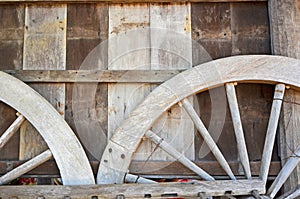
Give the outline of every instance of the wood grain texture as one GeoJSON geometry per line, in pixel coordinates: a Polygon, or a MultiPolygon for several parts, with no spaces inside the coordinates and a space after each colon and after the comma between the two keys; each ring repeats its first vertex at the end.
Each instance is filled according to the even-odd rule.
{"type": "MultiPolygon", "coordinates": [[[[61,4],[53,6],[49,5],[28,5],[25,9],[25,25],[23,59],[23,69],[57,69],[64,70],[66,67],[66,13],[66,5],[61,4]]],[[[19,155],[20,159],[28,159],[38,154],[47,149],[47,145],[43,141],[38,132],[28,123],[24,123],[20,129],[20,150],[19,155]]],[[[52,104],[62,116],[64,116],[65,108],[65,84],[59,84],[51,85],[47,84],[31,84],[30,86],[34,88],[52,104]]]]}
{"type": "MultiPolygon", "coordinates": [[[[25,6],[20,4],[8,4],[0,6],[0,17],[4,19],[0,21],[0,70],[18,70],[22,69],[23,55],[24,30],[25,10],[25,6]]],[[[16,118],[16,113],[13,109],[2,103],[0,103],[0,129],[1,135],[16,118]]],[[[19,133],[17,133],[5,147],[0,151],[0,155],[1,159],[17,159],[19,156],[19,151],[18,147],[19,143],[19,133]]]]}
{"type": "Polygon", "coordinates": [[[5,72],[19,79],[24,82],[29,83],[35,82],[44,83],[161,83],[169,79],[183,71],[183,70],[127,70],[5,70],[5,72]]]}
{"type": "MultiPolygon", "coordinates": [[[[190,3],[171,3],[169,4],[150,4],[150,29],[151,65],[151,70],[185,70],[192,67],[192,52],[191,29],[191,7],[190,3]]],[[[152,126],[152,130],[156,133],[177,150],[181,153],[184,153],[186,157],[192,160],[195,160],[194,143],[194,124],[181,106],[175,106],[171,109],[162,115],[156,123],[152,126]]],[[[142,142],[139,150],[136,152],[143,151],[147,156],[151,155],[151,160],[159,160],[166,161],[174,159],[152,144],[145,147],[142,142]]]]}
{"type": "Polygon", "coordinates": [[[0,100],[12,107],[19,112],[35,127],[46,142],[52,152],[58,166],[59,167],[64,184],[94,184],[94,177],[87,158],[83,149],[80,143],[70,128],[58,112],[53,107],[50,103],[30,87],[19,80],[8,75],[6,73],[0,72],[0,100]]]}
{"type": "Polygon", "coordinates": [[[117,195],[123,195],[127,198],[144,198],[146,194],[152,198],[163,198],[168,196],[179,197],[198,197],[198,192],[204,192],[209,196],[224,196],[226,191],[232,191],[231,195],[251,194],[251,191],[256,190],[260,193],[264,193],[263,183],[258,180],[251,180],[228,181],[212,182],[195,182],[195,184],[183,183],[175,183],[167,184],[163,183],[155,184],[136,184],[114,185],[101,185],[79,186],[18,186],[0,187],[0,197],[5,198],[9,198],[17,195],[21,199],[26,199],[40,197],[51,198],[55,199],[69,197],[79,199],[95,197],[102,198],[116,198],[117,195]]]}
{"type": "MultiPolygon", "coordinates": [[[[94,0],[90,1],[84,0],[52,0],[48,2],[50,2],[77,3],[95,3],[99,2],[114,3],[144,3],[148,2],[155,3],[161,3],[172,2],[170,3],[179,2],[184,2],[181,0],[150,0],[146,1],[140,0],[94,0]]],[[[261,1],[268,1],[266,0],[189,0],[188,2],[230,2],[251,2],[256,1],[260,2],[261,1]]],[[[43,2],[45,1],[37,0],[1,0],[0,3],[6,3],[19,2],[30,3],[43,2]]]]}
{"type": "Polygon", "coordinates": [[[237,81],[240,82],[256,82],[274,84],[278,82],[283,82],[296,88],[300,86],[297,73],[300,62],[295,59],[277,56],[258,55],[254,56],[236,56],[222,59],[203,64],[186,71],[169,80],[162,84],[149,95],[130,115],[127,119],[123,121],[109,142],[104,152],[99,168],[99,172],[97,177],[98,183],[122,183],[124,174],[128,169],[131,158],[134,152],[137,148],[144,134],[150,129],[154,122],[159,116],[181,100],[195,93],[204,91],[210,88],[218,87],[224,83],[237,81]],[[187,79],[189,80],[189,84],[177,84],[187,79]],[[110,156],[110,151],[117,150],[114,156],[110,156]],[[109,179],[107,177],[113,175],[119,178],[109,179]],[[283,66],[287,70],[281,70],[283,66]]]}
{"type": "MultiPolygon", "coordinates": [[[[109,30],[108,53],[108,70],[150,70],[150,52],[149,47],[150,43],[149,26],[149,4],[137,4],[135,5],[131,4],[123,5],[118,4],[109,6],[109,30]]],[[[108,139],[110,139],[116,129],[120,124],[129,114],[145,97],[150,91],[150,85],[144,84],[128,84],[116,83],[108,85],[108,139]]]]}
{"type": "MultiPolygon", "coordinates": [[[[294,58],[300,59],[300,49],[299,45],[300,41],[300,2],[297,0],[287,1],[279,0],[277,1],[269,1],[269,13],[271,34],[271,38],[272,54],[286,56],[294,58]]],[[[285,164],[286,160],[296,149],[300,142],[300,139],[298,131],[300,127],[300,117],[299,106],[292,102],[297,102],[300,98],[300,94],[298,91],[288,90],[285,96],[288,102],[283,104],[283,112],[282,120],[279,133],[280,135],[279,141],[280,143],[280,155],[282,160],[282,164],[285,164]]],[[[287,191],[296,187],[300,182],[300,169],[299,165],[286,183],[285,182],[284,190],[287,191]]]]}
{"type": "MultiPolygon", "coordinates": [[[[80,81],[81,77],[89,77],[93,76],[94,80],[102,78],[102,73],[98,73],[93,71],[107,69],[107,57],[108,17],[108,5],[99,3],[83,4],[80,3],[68,5],[67,46],[67,64],[66,68],[69,70],[79,70],[86,74],[73,74],[74,80],[71,84],[66,84],[66,120],[71,127],[75,132],[87,151],[89,159],[94,160],[100,160],[103,151],[106,144],[107,128],[107,84],[103,83],[99,85],[97,81],[80,81]]],[[[72,74],[65,74],[65,77],[72,77],[72,74]]]]}

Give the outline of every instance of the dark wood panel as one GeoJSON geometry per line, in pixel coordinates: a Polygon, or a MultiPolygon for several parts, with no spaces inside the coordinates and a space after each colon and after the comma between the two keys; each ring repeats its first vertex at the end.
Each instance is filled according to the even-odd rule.
{"type": "MultiPolygon", "coordinates": [[[[107,69],[107,48],[108,26],[108,4],[92,4],[74,4],[68,5],[67,53],[67,69],[94,70],[103,70],[107,69]]],[[[86,84],[77,83],[73,84],[67,84],[66,91],[66,120],[78,136],[85,148],[90,159],[100,159],[106,143],[107,121],[107,84],[100,84],[96,83],[86,84]]]]}
{"type": "Polygon", "coordinates": [[[231,3],[231,15],[232,47],[232,55],[243,54],[270,54],[270,44],[269,33],[268,8],[266,2],[253,2],[251,3],[231,3]]]}
{"type": "MultiPolygon", "coordinates": [[[[0,8],[0,66],[0,70],[9,70],[20,69],[22,68],[23,50],[24,18],[25,12],[24,5],[12,4],[8,5],[1,5],[0,8]]],[[[16,118],[16,111],[1,102],[0,103],[0,136],[7,129],[16,118]]],[[[0,150],[0,159],[13,159],[18,158],[19,154],[19,148],[18,150],[19,140],[19,135],[20,134],[16,133],[2,150],[0,150]]]]}
{"type": "MultiPolygon", "coordinates": [[[[231,14],[230,3],[194,3],[191,8],[192,22],[192,36],[193,40],[200,43],[211,57],[213,59],[229,56],[231,55],[232,44],[231,37],[231,14]]],[[[194,56],[194,65],[200,64],[194,51],[193,58],[194,56]]]]}

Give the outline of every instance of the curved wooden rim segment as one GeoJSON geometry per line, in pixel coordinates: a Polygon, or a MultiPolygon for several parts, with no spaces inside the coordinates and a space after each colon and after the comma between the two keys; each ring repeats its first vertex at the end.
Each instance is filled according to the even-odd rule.
{"type": "Polygon", "coordinates": [[[84,151],[78,139],[59,113],[41,96],[31,88],[19,80],[3,72],[0,72],[0,100],[12,107],[19,112],[37,129],[48,145],[55,159],[61,174],[64,185],[74,185],[95,184],[92,170],[84,151]]]}
{"type": "Polygon", "coordinates": [[[189,70],[182,72],[159,86],[151,93],[147,97],[122,123],[108,143],[105,150],[100,163],[97,179],[97,183],[104,184],[123,183],[124,177],[129,167],[132,156],[139,144],[143,136],[161,114],[168,109],[185,98],[196,93],[205,91],[211,88],[217,87],[229,82],[252,82],[274,84],[279,82],[287,84],[296,88],[300,88],[300,61],[295,59],[280,56],[260,55],[247,55],[245,56],[237,56],[221,59],[203,64],[197,66],[189,70]]]}

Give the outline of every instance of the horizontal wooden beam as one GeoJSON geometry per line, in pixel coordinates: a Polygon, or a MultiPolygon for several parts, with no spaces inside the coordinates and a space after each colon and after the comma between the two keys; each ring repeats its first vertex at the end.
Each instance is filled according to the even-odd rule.
{"type": "Polygon", "coordinates": [[[114,70],[116,71],[108,70],[97,70],[93,71],[89,70],[83,71],[85,70],[7,70],[3,72],[5,72],[25,82],[30,83],[34,82],[61,83],[74,83],[78,82],[92,83],[159,83],[163,82],[180,73],[180,70],[155,70],[151,71],[147,70],[114,70]]]}
{"type": "MultiPolygon", "coordinates": [[[[130,166],[130,171],[132,174],[149,175],[157,175],[161,176],[165,175],[178,176],[196,176],[196,174],[191,171],[184,166],[179,162],[157,162],[159,161],[152,162],[150,161],[145,164],[145,162],[139,162],[133,161],[130,166]]],[[[49,176],[59,176],[59,172],[55,162],[53,161],[49,161],[36,168],[26,174],[28,176],[46,175],[49,176]]],[[[212,161],[206,162],[195,162],[195,164],[206,171],[210,174],[216,176],[225,176],[226,174],[217,162],[212,161]]],[[[8,171],[13,169],[25,162],[23,161],[0,161],[0,175],[4,174],[8,171]]],[[[270,171],[269,176],[276,176],[281,168],[279,161],[275,161],[271,163],[270,171]]],[[[260,162],[258,161],[256,162],[250,162],[251,171],[254,176],[258,176],[260,171],[260,162]]],[[[239,162],[229,162],[229,164],[235,176],[242,175],[239,172],[239,162]]],[[[94,174],[96,174],[99,165],[99,161],[90,161],[94,174]]]]}
{"type": "MultiPolygon", "coordinates": [[[[265,2],[268,0],[90,0],[92,1],[84,0],[51,0],[46,2],[49,3],[96,3],[170,3],[185,2],[200,3],[211,2],[215,3],[230,2],[265,2]]],[[[0,4],[3,3],[44,3],[47,1],[42,0],[0,0],[0,4]]]]}
{"type": "Polygon", "coordinates": [[[245,180],[231,181],[224,180],[220,181],[203,181],[195,182],[195,184],[187,183],[170,183],[148,184],[134,184],[112,185],[96,185],[74,186],[0,186],[0,198],[8,198],[17,197],[18,199],[41,198],[50,198],[54,199],[63,198],[75,198],[79,199],[84,198],[118,198],[118,196],[122,196],[122,198],[142,198],[149,197],[153,198],[157,197],[161,198],[180,197],[198,197],[201,192],[208,196],[221,196],[227,193],[234,195],[251,194],[251,192],[255,190],[260,194],[264,194],[265,190],[263,182],[259,180],[245,180]]]}

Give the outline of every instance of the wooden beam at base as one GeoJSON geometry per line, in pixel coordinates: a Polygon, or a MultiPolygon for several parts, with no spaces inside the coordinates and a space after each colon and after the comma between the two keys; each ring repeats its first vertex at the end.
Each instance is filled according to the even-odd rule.
{"type": "Polygon", "coordinates": [[[90,198],[93,196],[98,196],[98,198],[116,198],[117,195],[122,195],[126,198],[143,198],[146,196],[151,196],[151,198],[158,197],[197,197],[200,192],[204,192],[208,196],[221,196],[230,191],[232,195],[240,195],[246,193],[250,195],[253,190],[257,190],[259,194],[263,194],[265,190],[262,180],[239,180],[237,181],[202,181],[196,184],[177,183],[145,184],[134,184],[112,185],[100,185],[78,186],[10,186],[0,186],[0,197],[2,198],[18,197],[18,199],[29,199],[39,197],[56,199],[57,198],[67,198],[67,197],[80,199],[81,198],[90,198]]]}
{"type": "MultiPolygon", "coordinates": [[[[168,3],[185,2],[190,2],[195,3],[199,2],[203,3],[205,2],[218,3],[226,2],[224,3],[233,2],[265,2],[268,0],[186,0],[188,1],[180,0],[149,0],[145,1],[141,0],[94,0],[90,1],[82,0],[51,0],[46,2],[59,3],[102,3],[100,2],[109,3],[163,3],[170,2],[168,3]]],[[[43,3],[46,1],[40,0],[0,0],[0,4],[3,3],[17,3],[15,2],[22,3],[43,3]]]]}

